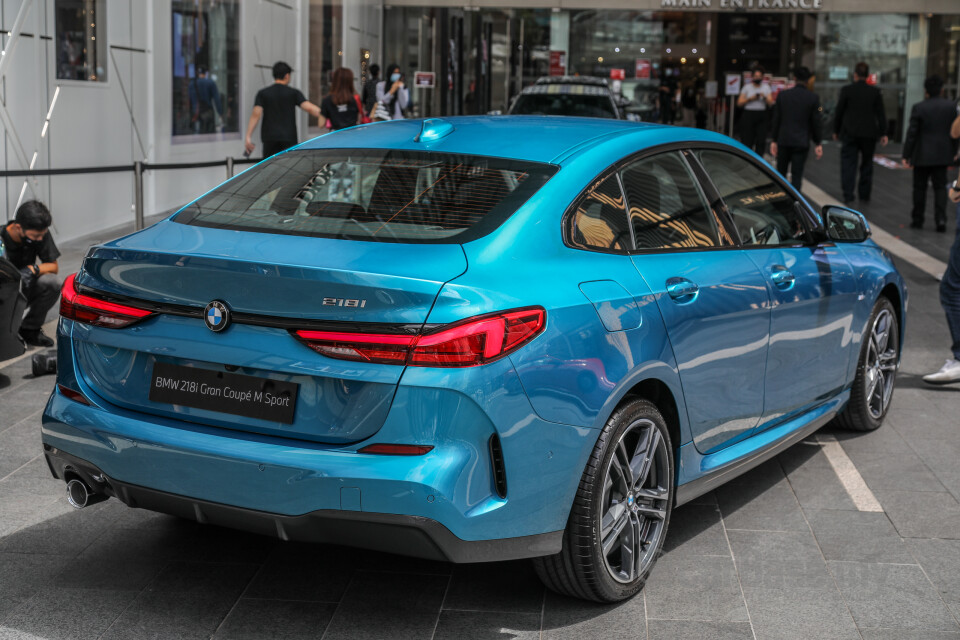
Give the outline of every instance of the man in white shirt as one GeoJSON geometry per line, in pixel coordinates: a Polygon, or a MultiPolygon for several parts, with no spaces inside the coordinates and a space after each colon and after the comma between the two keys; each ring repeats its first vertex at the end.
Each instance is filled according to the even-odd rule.
{"type": "Polygon", "coordinates": [[[744,84],[741,90],[737,103],[743,110],[740,120],[740,137],[743,144],[752,149],[762,156],[766,145],[766,137],[768,125],[768,108],[774,104],[774,96],[769,84],[763,81],[764,69],[757,65],[753,70],[751,82],[744,84]]]}

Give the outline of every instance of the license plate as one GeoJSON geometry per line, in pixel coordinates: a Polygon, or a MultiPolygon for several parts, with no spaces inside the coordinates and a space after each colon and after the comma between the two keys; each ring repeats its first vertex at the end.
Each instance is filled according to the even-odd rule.
{"type": "Polygon", "coordinates": [[[293,424],[295,408],[299,384],[264,378],[157,362],[153,368],[149,397],[150,401],[237,415],[273,422],[293,424]]]}

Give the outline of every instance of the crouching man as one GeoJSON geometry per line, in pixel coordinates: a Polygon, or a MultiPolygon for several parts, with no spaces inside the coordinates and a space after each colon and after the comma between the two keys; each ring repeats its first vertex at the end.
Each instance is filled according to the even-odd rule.
{"type": "Polygon", "coordinates": [[[39,201],[27,201],[18,208],[13,222],[0,229],[0,234],[7,258],[22,274],[22,290],[28,301],[28,308],[23,318],[19,333],[20,337],[30,346],[51,347],[55,343],[41,331],[47,313],[59,298],[61,283],[57,277],[59,252],[49,232],[52,218],[48,208],[39,201]]]}

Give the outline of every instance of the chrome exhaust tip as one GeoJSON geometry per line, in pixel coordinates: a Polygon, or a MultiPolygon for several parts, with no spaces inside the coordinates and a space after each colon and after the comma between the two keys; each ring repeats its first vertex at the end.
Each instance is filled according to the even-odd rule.
{"type": "Polygon", "coordinates": [[[88,506],[107,500],[109,496],[94,492],[86,483],[79,479],[75,478],[67,482],[66,486],[67,498],[70,505],[76,509],[82,509],[88,506]]]}

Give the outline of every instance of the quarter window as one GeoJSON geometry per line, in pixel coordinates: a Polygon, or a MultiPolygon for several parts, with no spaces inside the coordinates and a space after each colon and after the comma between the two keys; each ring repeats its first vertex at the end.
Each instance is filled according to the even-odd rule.
{"type": "Polygon", "coordinates": [[[797,202],[782,185],[766,172],[751,162],[735,154],[712,150],[704,150],[699,153],[701,162],[723,199],[744,245],[764,245],[795,244],[803,242],[805,229],[796,207],[797,202]]]}
{"type": "Polygon", "coordinates": [[[705,203],[685,162],[675,153],[666,153],[631,163],[621,173],[637,249],[677,249],[720,246],[716,222],[705,203]]]}
{"type": "Polygon", "coordinates": [[[581,200],[571,220],[571,241],[574,246],[585,249],[618,252],[625,252],[630,248],[631,242],[624,199],[616,174],[612,174],[606,178],[597,182],[581,200]]]}

